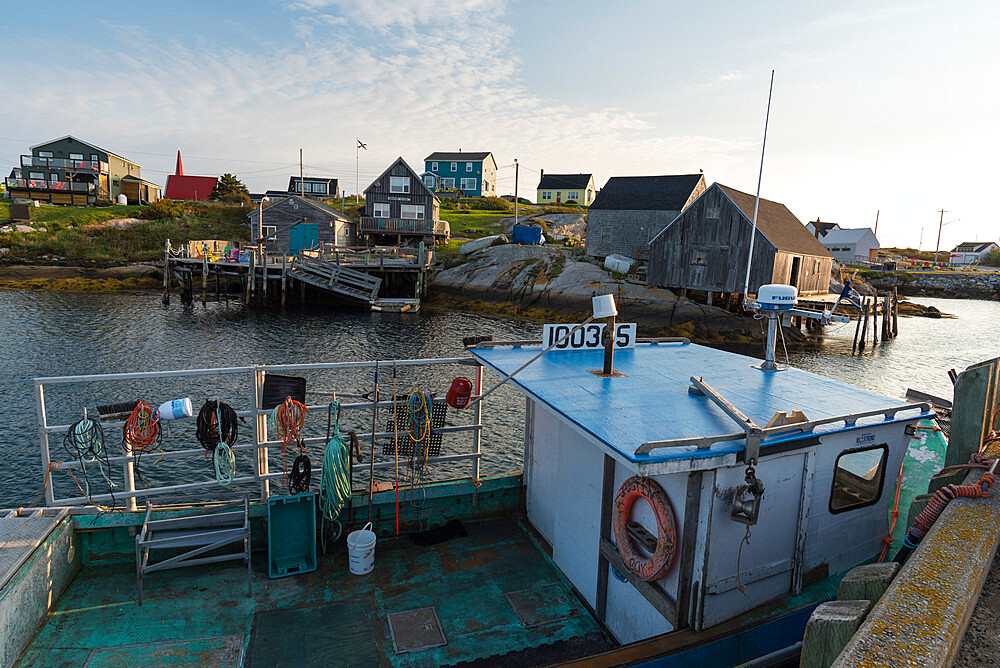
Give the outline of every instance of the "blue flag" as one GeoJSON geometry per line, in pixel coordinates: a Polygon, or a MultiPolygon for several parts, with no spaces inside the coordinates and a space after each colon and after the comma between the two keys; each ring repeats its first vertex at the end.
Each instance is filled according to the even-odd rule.
{"type": "Polygon", "coordinates": [[[842,301],[847,301],[860,309],[862,307],[860,294],[852,287],[850,279],[845,285],[837,301],[837,305],[842,301]]]}

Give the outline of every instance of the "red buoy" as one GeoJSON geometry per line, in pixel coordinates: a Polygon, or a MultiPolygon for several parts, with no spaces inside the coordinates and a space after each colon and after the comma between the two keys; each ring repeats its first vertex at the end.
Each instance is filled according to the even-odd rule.
{"type": "Polygon", "coordinates": [[[472,384],[469,379],[462,377],[456,377],[453,381],[446,395],[446,401],[448,405],[459,410],[469,405],[472,388],[472,384]]]}

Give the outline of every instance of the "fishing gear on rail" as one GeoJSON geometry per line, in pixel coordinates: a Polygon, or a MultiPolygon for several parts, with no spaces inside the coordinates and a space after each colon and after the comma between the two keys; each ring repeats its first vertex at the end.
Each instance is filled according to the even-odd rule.
{"type": "Polygon", "coordinates": [[[238,418],[234,409],[228,404],[214,400],[206,400],[198,414],[196,424],[196,438],[206,451],[206,458],[212,456],[217,482],[223,486],[228,486],[236,476],[236,462],[232,447],[236,443],[238,436],[238,418]]]}
{"type": "Polygon", "coordinates": [[[283,402],[274,407],[269,418],[282,442],[281,449],[283,460],[283,479],[287,484],[288,480],[287,449],[290,444],[298,443],[300,450],[300,455],[306,454],[304,444],[301,438],[301,432],[304,425],[305,414],[309,411],[305,404],[287,396],[283,402]]]}
{"type": "Polygon", "coordinates": [[[406,425],[407,435],[413,442],[407,469],[404,476],[408,482],[410,502],[416,521],[416,511],[423,506],[426,500],[426,490],[423,486],[423,480],[428,464],[431,430],[431,408],[433,404],[433,395],[428,392],[416,390],[408,393],[406,403],[406,425]],[[418,500],[415,492],[416,488],[421,488],[422,498],[418,500]]]}
{"type": "Polygon", "coordinates": [[[351,496],[351,473],[350,450],[341,433],[339,423],[340,404],[334,400],[330,405],[328,411],[328,421],[333,424],[328,432],[328,441],[325,448],[320,484],[319,503],[322,515],[323,531],[321,531],[324,553],[326,549],[326,536],[325,525],[327,521],[332,522],[336,528],[332,540],[338,540],[342,532],[342,525],[338,518],[340,513],[351,496]]]}
{"type": "Polygon", "coordinates": [[[92,505],[102,507],[91,499],[91,486],[86,467],[86,463],[97,463],[98,469],[106,483],[112,500],[110,510],[114,509],[116,505],[113,490],[115,485],[110,476],[111,468],[102,424],[85,416],[71,425],[64,436],[63,445],[67,453],[79,462],[84,484],[83,486],[72,476],[80,490],[92,505]]]}
{"type": "Polygon", "coordinates": [[[149,452],[153,449],[161,450],[162,436],[160,424],[160,417],[158,409],[143,401],[139,401],[126,420],[123,426],[122,436],[123,448],[126,455],[132,454],[134,461],[134,472],[144,487],[149,488],[149,484],[141,473],[140,460],[143,454],[149,452]]]}

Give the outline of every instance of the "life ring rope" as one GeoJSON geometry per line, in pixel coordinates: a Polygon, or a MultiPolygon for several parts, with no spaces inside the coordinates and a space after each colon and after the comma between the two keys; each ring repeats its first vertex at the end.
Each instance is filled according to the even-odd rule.
{"type": "Polygon", "coordinates": [[[634,476],[624,482],[616,496],[613,509],[613,529],[618,551],[626,567],[635,575],[645,581],[651,581],[660,577],[672,564],[676,541],[676,535],[673,511],[670,502],[662,488],[650,478],[634,476]],[[657,544],[652,556],[646,557],[640,553],[629,534],[627,525],[633,505],[639,499],[645,499],[653,510],[657,526],[657,544]]]}

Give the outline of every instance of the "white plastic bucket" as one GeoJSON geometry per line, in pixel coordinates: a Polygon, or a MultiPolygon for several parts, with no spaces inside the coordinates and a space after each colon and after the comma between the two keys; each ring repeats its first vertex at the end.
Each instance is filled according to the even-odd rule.
{"type": "Polygon", "coordinates": [[[364,575],[371,572],[374,567],[374,558],[376,539],[376,534],[371,529],[372,523],[368,522],[363,529],[351,532],[347,537],[347,543],[349,554],[349,560],[350,572],[355,575],[364,575]]]}
{"type": "Polygon", "coordinates": [[[193,408],[190,398],[183,398],[165,402],[159,406],[158,411],[162,419],[171,420],[186,417],[191,417],[193,414],[193,408]]]}

